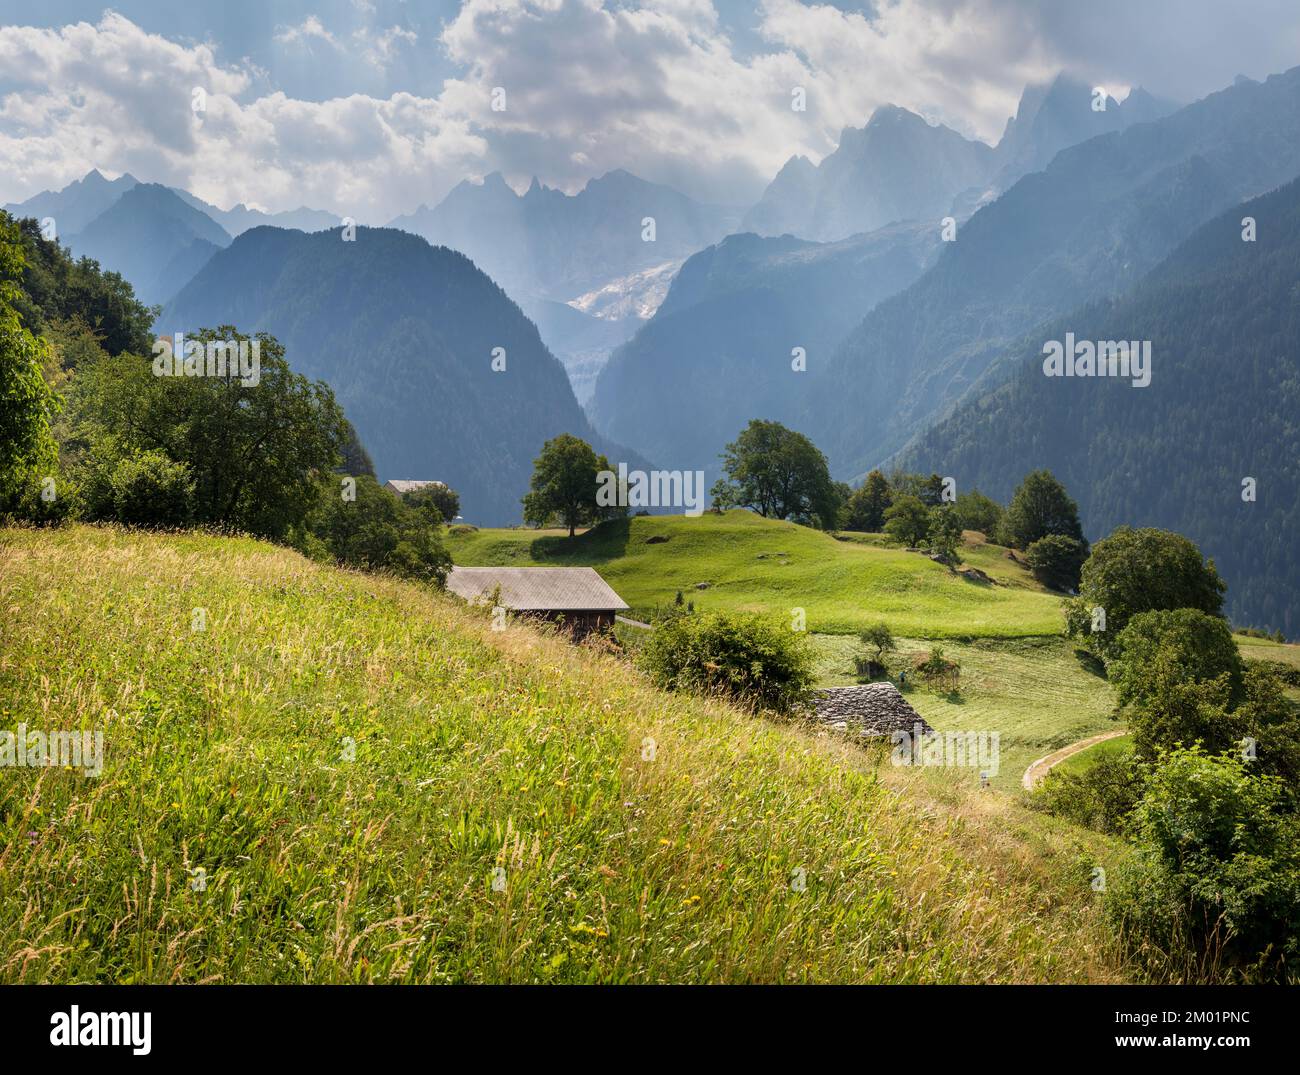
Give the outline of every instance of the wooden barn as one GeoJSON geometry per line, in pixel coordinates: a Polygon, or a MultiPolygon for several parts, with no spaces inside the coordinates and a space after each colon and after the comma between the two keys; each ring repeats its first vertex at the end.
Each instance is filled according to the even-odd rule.
{"type": "Polygon", "coordinates": [[[585,567],[453,567],[447,578],[447,588],[471,604],[486,604],[494,601],[512,612],[546,619],[563,624],[580,637],[594,630],[606,630],[613,626],[616,614],[629,608],[593,568],[585,567]]]}

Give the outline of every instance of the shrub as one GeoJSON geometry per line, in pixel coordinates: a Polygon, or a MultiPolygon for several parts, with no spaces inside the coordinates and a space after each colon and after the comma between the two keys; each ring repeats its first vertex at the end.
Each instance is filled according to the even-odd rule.
{"type": "Polygon", "coordinates": [[[185,526],[191,519],[195,484],[187,464],[174,461],[159,451],[145,451],[133,457],[120,460],[112,471],[111,482],[114,514],[118,521],[128,525],[153,528],[171,528],[185,526]]]}
{"type": "Polygon", "coordinates": [[[1146,778],[1146,770],[1131,751],[1103,754],[1083,772],[1071,773],[1052,770],[1030,796],[1030,806],[1103,833],[1118,834],[1124,832],[1135,809],[1142,796],[1146,778]]]}
{"type": "Polygon", "coordinates": [[[640,652],[640,663],[657,685],[667,689],[726,695],[743,706],[789,713],[803,700],[813,681],[813,655],[805,637],[761,616],[710,612],[697,615],[672,615],[661,621],[640,652]]]}
{"type": "Polygon", "coordinates": [[[1300,819],[1281,810],[1285,798],[1281,782],[1272,776],[1250,774],[1244,762],[1230,755],[1212,756],[1194,748],[1170,752],[1155,770],[1134,815],[1140,850],[1134,862],[1118,872],[1107,899],[1107,910],[1129,942],[1151,946],[1175,960],[1180,947],[1190,941],[1199,957],[1194,966],[1219,965],[1218,975],[1259,980],[1284,980],[1300,957],[1300,819]]]}
{"type": "Polygon", "coordinates": [[[306,529],[298,533],[295,545],[307,555],[319,555],[319,546],[323,545],[338,563],[367,570],[380,570],[442,586],[451,565],[451,559],[441,542],[439,528],[424,511],[411,507],[379,485],[375,479],[362,475],[356,478],[355,501],[344,501],[332,485],[322,497],[320,505],[309,518],[306,529]],[[307,532],[315,536],[316,542],[306,540],[307,532]]]}
{"type": "Polygon", "coordinates": [[[1035,575],[1044,585],[1057,590],[1076,590],[1080,583],[1080,572],[1087,555],[1087,547],[1082,541],[1068,536],[1052,534],[1034,541],[1026,550],[1026,559],[1035,575]]]}

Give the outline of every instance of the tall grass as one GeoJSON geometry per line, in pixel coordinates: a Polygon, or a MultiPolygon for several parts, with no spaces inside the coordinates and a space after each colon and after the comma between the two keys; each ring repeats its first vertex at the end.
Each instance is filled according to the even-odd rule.
{"type": "Polygon", "coordinates": [[[0,769],[0,982],[875,982],[1115,980],[1127,972],[1108,952],[1085,876],[1090,847],[1002,798],[878,767],[877,759],[836,739],[650,688],[623,660],[515,625],[494,633],[487,618],[418,586],[330,569],[250,539],[74,527],[60,531],[0,531],[0,730],[90,728],[105,732],[107,764],[99,778],[61,769],[0,769]],[[192,631],[192,609],[206,609],[206,630],[192,631]]]}

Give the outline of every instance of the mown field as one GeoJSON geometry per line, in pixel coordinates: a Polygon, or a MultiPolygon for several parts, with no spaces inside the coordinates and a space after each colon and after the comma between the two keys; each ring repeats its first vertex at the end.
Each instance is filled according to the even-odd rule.
{"type": "MultiPolygon", "coordinates": [[[[715,702],[656,692],[618,656],[568,644],[521,625],[494,633],[486,617],[418,586],[316,566],[291,552],[247,539],[74,527],[59,531],[0,530],[0,729],[102,729],[107,757],[101,777],[52,768],[0,770],[0,982],[161,982],[982,982],[1128,980],[1100,925],[1089,882],[1092,864],[1124,854],[1121,845],[1026,810],[1013,798],[937,770],[899,770],[827,733],[747,715],[715,702]]],[[[845,546],[842,572],[879,580],[860,551],[845,546]]],[[[805,572],[798,534],[782,538],[794,572],[805,572]]],[[[970,602],[971,618],[999,607],[970,602]]]]}
{"type": "Polygon", "coordinates": [[[801,607],[810,631],[838,634],[855,633],[874,621],[886,621],[896,634],[917,638],[1016,637],[1058,634],[1064,629],[1059,597],[1038,586],[1025,568],[1005,559],[1005,551],[980,544],[962,555],[1004,584],[992,585],[966,580],[918,553],[883,546],[873,535],[847,535],[845,540],[790,523],[765,519],[736,509],[721,515],[636,517],[604,525],[570,539],[561,532],[520,529],[470,530],[450,535],[448,545],[456,564],[468,566],[593,565],[637,613],[672,603],[679,590],[700,609],[773,612],[784,616],[801,607]]]}
{"type": "MultiPolygon", "coordinates": [[[[1092,735],[1122,727],[1110,719],[1115,705],[1112,689],[1095,664],[1079,654],[1067,639],[1050,637],[1029,639],[979,639],[966,643],[943,642],[944,655],[959,662],[961,668],[957,692],[945,693],[914,681],[902,688],[910,704],[938,731],[991,731],[999,734],[1000,766],[992,781],[995,787],[1016,793],[1025,769],[1034,761],[1055,750],[1092,735]]],[[[812,638],[818,654],[819,682],[827,687],[855,683],[853,657],[866,652],[855,637],[819,635],[812,638]]],[[[898,656],[904,658],[930,651],[933,643],[900,638],[898,656]]],[[[969,771],[965,778],[975,784],[978,772],[969,771]]]]}

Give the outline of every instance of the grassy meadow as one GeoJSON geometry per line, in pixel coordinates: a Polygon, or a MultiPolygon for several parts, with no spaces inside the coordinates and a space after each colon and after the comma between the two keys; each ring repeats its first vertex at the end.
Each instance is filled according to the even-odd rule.
{"type": "MultiPolygon", "coordinates": [[[[977,639],[962,643],[943,642],[943,653],[961,664],[958,691],[948,694],[914,682],[903,688],[908,701],[937,731],[986,731],[999,733],[1000,767],[992,781],[994,786],[1013,793],[1018,788],[1025,769],[1038,758],[1079,740],[1120,727],[1110,717],[1115,705],[1112,687],[1089,660],[1082,657],[1068,640],[1056,636],[1030,639],[977,639]]],[[[812,639],[818,655],[819,681],[827,687],[856,683],[852,658],[864,652],[856,637],[817,635],[812,639]]],[[[898,654],[905,658],[928,651],[932,643],[900,638],[898,654]]],[[[978,773],[970,770],[964,779],[977,783],[978,773]]]]}
{"type": "Polygon", "coordinates": [[[635,517],[604,525],[570,539],[564,532],[521,529],[465,530],[449,535],[448,546],[456,563],[467,566],[593,566],[636,612],[670,604],[679,590],[700,609],[773,612],[788,616],[795,607],[805,609],[808,631],[838,634],[854,633],[883,619],[896,634],[917,638],[1021,637],[1061,633],[1064,625],[1059,598],[1036,584],[1026,568],[1005,559],[1005,551],[978,543],[962,555],[974,566],[990,565],[993,578],[1014,583],[993,585],[966,580],[919,553],[884,546],[871,535],[846,536],[845,541],[796,524],[765,519],[747,511],[735,510],[720,515],[635,517]]]}
{"type": "MultiPolygon", "coordinates": [[[[1089,884],[1091,866],[1125,853],[1122,845],[1023,808],[1015,798],[936,770],[899,770],[824,730],[770,721],[709,700],[658,693],[619,657],[517,625],[494,633],[486,616],[420,586],[318,566],[289,551],[245,538],[150,534],[77,526],[56,531],[0,530],[0,729],[102,729],[107,747],[102,776],[52,768],[0,770],[0,982],[1106,982],[1133,978],[1108,945],[1089,884]]],[[[673,577],[632,595],[645,602],[688,580],[713,579],[711,598],[747,605],[763,573],[788,572],[788,596],[805,587],[823,623],[852,621],[845,579],[855,579],[920,633],[904,581],[889,584],[887,564],[901,555],[923,601],[937,607],[955,584],[922,557],[848,545],[795,528],[765,536],[766,565],[741,519],[722,519],[733,540],[705,563],[664,562],[673,577]]],[[[1053,611],[1045,595],[971,590],[957,612],[968,629],[1053,611]]],[[[695,521],[633,520],[638,556],[691,546],[695,521]],[[673,540],[644,547],[656,525],[673,540]]],[[[510,540],[479,532],[479,548],[510,540]]]]}

